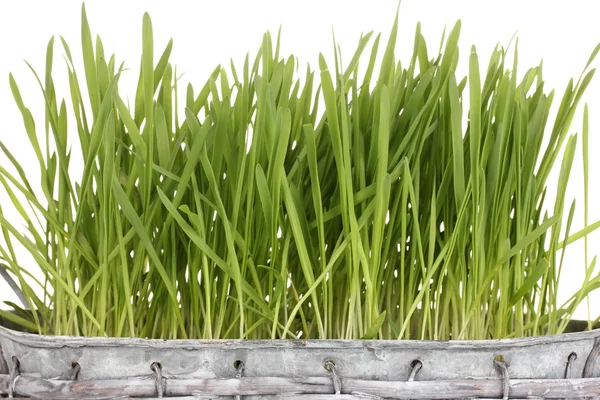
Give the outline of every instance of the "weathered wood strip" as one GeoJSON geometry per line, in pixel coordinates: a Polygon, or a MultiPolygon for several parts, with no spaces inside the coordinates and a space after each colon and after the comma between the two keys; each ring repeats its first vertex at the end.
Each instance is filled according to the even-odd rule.
{"type": "MultiPolygon", "coordinates": [[[[388,399],[376,396],[370,396],[366,394],[362,395],[349,395],[345,394],[337,395],[333,394],[329,395],[297,394],[284,394],[280,395],[243,396],[243,400],[374,400],[390,400],[388,399]]],[[[222,396],[200,395],[192,396],[168,397],[169,400],[233,400],[235,396],[222,396]]],[[[160,400],[156,397],[126,397],[119,400],[160,400]]],[[[532,397],[530,398],[511,398],[508,400],[544,400],[541,398],[532,397]]],[[[478,398],[470,400],[500,400],[496,398],[478,398]]],[[[587,400],[599,400],[600,397],[594,397],[587,400]]]]}
{"type": "Polygon", "coordinates": [[[66,346],[80,347],[84,346],[113,347],[125,348],[130,347],[181,349],[219,348],[240,349],[251,349],[303,347],[313,349],[328,349],[332,348],[349,349],[362,349],[372,347],[380,349],[394,348],[423,349],[468,349],[472,348],[483,349],[494,349],[524,347],[535,345],[575,342],[583,340],[593,340],[600,337],[600,329],[588,331],[566,333],[554,335],[506,339],[437,341],[427,340],[333,340],[326,339],[302,340],[277,339],[273,340],[251,340],[233,339],[211,340],[181,339],[173,340],[130,338],[54,336],[47,336],[21,332],[5,328],[0,325],[0,336],[17,343],[39,348],[60,348],[66,346]]]}
{"type": "MultiPolygon", "coordinates": [[[[296,378],[256,377],[234,379],[166,379],[165,396],[197,396],[201,395],[230,396],[236,395],[265,397],[265,395],[277,395],[290,400],[284,393],[320,395],[331,395],[334,389],[331,379],[322,377],[296,378]]],[[[433,399],[446,399],[472,397],[483,398],[502,398],[502,379],[485,379],[426,381],[373,381],[354,379],[342,379],[342,393],[347,395],[357,392],[388,398],[433,399]]],[[[98,381],[68,381],[46,380],[25,376],[18,376],[15,382],[15,391],[18,395],[37,398],[68,399],[103,399],[119,397],[156,397],[156,389],[154,379],[131,379],[98,381]]],[[[578,398],[599,396],[600,392],[600,378],[581,378],[577,379],[510,379],[510,398],[530,398],[534,397],[553,398],[578,398]]],[[[0,375],[0,393],[6,394],[10,379],[8,375],[0,375]]]]}
{"type": "Polygon", "coordinates": [[[589,354],[585,364],[582,377],[587,378],[594,376],[594,370],[598,365],[598,360],[600,357],[600,337],[596,337],[593,347],[589,354]]]}
{"type": "MultiPolygon", "coordinates": [[[[380,400],[380,397],[369,397],[366,395],[352,395],[344,394],[338,395],[332,394],[326,395],[304,394],[283,394],[281,395],[271,395],[249,396],[244,396],[242,400],[369,400],[375,399],[380,400]]],[[[222,396],[200,395],[194,396],[168,397],[168,400],[233,400],[235,396],[222,396]]],[[[158,400],[161,398],[154,397],[150,398],[130,397],[122,398],[120,400],[158,400]]],[[[532,400],[530,399],[510,399],[513,400],[532,400]]],[[[499,400],[497,399],[487,399],[490,400],[499,400]]],[[[487,400],[485,399],[477,399],[480,400],[487,400]]]]}
{"type": "Polygon", "coordinates": [[[5,374],[9,374],[9,371],[7,363],[1,346],[0,347],[0,375],[5,374]]]}
{"type": "MultiPolygon", "coordinates": [[[[366,394],[362,395],[347,395],[343,394],[339,395],[332,394],[328,395],[298,394],[283,394],[280,395],[243,396],[243,400],[370,400],[391,400],[388,397],[388,399],[376,396],[370,396],[366,394]]],[[[194,396],[169,397],[168,400],[233,400],[235,396],[221,396],[198,395],[194,396]]],[[[159,398],[154,397],[150,398],[132,397],[120,398],[120,400],[159,400],[159,398]]],[[[508,400],[545,400],[542,398],[535,397],[527,398],[514,398],[512,397],[508,400]]],[[[472,400],[500,400],[496,398],[478,398],[476,399],[469,399],[472,400]]],[[[600,400],[600,397],[591,397],[586,400],[600,400]]]]}
{"type": "MultiPolygon", "coordinates": [[[[161,362],[165,374],[188,379],[225,379],[235,377],[235,362],[244,361],[246,377],[290,377],[313,376],[330,377],[330,372],[323,367],[327,360],[333,360],[341,377],[368,380],[395,381],[408,380],[413,360],[420,360],[422,364],[418,380],[494,379],[501,377],[492,360],[500,354],[508,364],[510,377],[516,379],[562,379],[569,356],[574,352],[578,358],[570,367],[572,377],[582,377],[585,362],[600,331],[565,335],[573,340],[565,341],[563,337],[539,338],[535,340],[518,339],[505,341],[437,342],[402,341],[258,341],[162,341],[134,339],[113,339],[49,337],[8,332],[0,327],[0,344],[7,360],[15,355],[21,362],[21,371],[25,375],[48,379],[59,377],[77,361],[81,366],[80,380],[109,380],[150,374],[150,363],[161,362]],[[524,346],[523,341],[530,345],[524,346]]],[[[589,376],[600,376],[600,365],[590,362],[587,368],[589,376]]]]}

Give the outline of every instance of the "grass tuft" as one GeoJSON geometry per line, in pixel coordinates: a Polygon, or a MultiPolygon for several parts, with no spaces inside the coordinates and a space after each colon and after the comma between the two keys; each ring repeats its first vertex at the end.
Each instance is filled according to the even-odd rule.
{"type": "Polygon", "coordinates": [[[541,66],[530,68],[518,78],[516,45],[513,65],[507,65],[507,51],[497,46],[481,76],[477,49],[470,50],[468,76],[457,76],[459,21],[449,33],[439,53],[432,53],[417,25],[413,56],[406,65],[395,58],[397,16],[388,43],[380,49],[380,36],[363,35],[347,67],[341,64],[337,49],[333,64],[320,55],[318,68],[298,78],[295,58],[279,56],[279,40],[266,33],[254,62],[247,57],[243,66],[217,67],[203,87],[178,88],[176,68],[169,62],[173,41],[156,54],[150,15],[143,15],[141,69],[133,106],[128,106],[118,84],[125,67],[106,55],[99,36],[94,42],[83,6],[81,38],[85,74],[78,75],[67,43],[61,38],[68,69],[70,99],[57,99],[52,74],[54,40],[49,41],[43,80],[36,75],[46,107],[45,122],[36,124],[11,74],[10,86],[41,173],[41,182],[30,182],[18,158],[1,143],[0,182],[18,215],[12,219],[0,212],[0,259],[21,290],[24,306],[9,304],[14,312],[0,311],[0,315],[28,330],[45,334],[189,338],[483,339],[561,333],[578,305],[600,286],[600,275],[593,275],[596,258],[588,264],[582,288],[563,304],[556,303],[562,268],[574,268],[562,259],[567,245],[589,234],[600,222],[588,223],[588,115],[586,107],[582,134],[585,184],[585,229],[571,233],[574,205],[565,196],[579,136],[569,134],[571,120],[595,71],[588,69],[598,51],[596,47],[579,80],[569,82],[554,121],[548,121],[554,93],[545,89],[541,66]],[[556,199],[545,196],[551,169],[560,168],[556,199]],[[80,172],[69,164],[75,150],[84,160],[80,172]],[[34,266],[18,260],[23,248],[35,261],[34,266]],[[547,201],[553,202],[552,216],[544,212],[547,201]],[[380,51],[384,54],[377,73],[375,62],[380,51]],[[67,121],[67,103],[75,119],[67,121]],[[81,148],[70,149],[74,137],[81,148]]]}

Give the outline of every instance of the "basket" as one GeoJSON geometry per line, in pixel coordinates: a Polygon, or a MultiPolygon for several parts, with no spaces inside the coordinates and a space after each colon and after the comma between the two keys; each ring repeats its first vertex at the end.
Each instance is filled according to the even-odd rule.
{"type": "Polygon", "coordinates": [[[43,336],[15,331],[0,327],[0,394],[38,398],[67,399],[147,398],[169,397],[191,399],[378,399],[399,398],[406,399],[521,398],[600,398],[600,330],[527,338],[476,341],[302,340],[161,340],[43,336]]]}

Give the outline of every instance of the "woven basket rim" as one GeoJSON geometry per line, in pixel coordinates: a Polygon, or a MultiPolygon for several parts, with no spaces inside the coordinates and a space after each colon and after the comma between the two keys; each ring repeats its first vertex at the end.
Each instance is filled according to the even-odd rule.
{"type": "Polygon", "coordinates": [[[474,348],[501,347],[506,346],[517,347],[550,343],[575,341],[598,338],[600,337],[600,328],[587,331],[573,332],[540,336],[516,338],[473,340],[370,340],[310,339],[306,340],[298,339],[188,339],[156,339],[134,338],[98,337],[58,336],[21,332],[6,328],[0,325],[0,335],[18,343],[43,347],[82,346],[89,345],[103,347],[125,346],[123,347],[146,345],[161,348],[187,348],[226,347],[231,349],[240,348],[283,348],[297,346],[311,348],[333,348],[337,347],[352,348],[372,347],[379,348],[445,348],[474,348]]]}

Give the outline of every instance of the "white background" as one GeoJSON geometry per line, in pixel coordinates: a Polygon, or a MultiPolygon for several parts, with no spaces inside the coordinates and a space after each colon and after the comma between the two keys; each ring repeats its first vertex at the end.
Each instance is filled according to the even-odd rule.
{"type": "MultiPolygon", "coordinates": [[[[100,33],[107,54],[116,53],[118,62],[125,61],[130,70],[122,79],[121,89],[133,98],[139,63],[141,44],[141,22],[144,11],[149,11],[153,21],[156,58],[160,55],[170,37],[175,38],[171,60],[184,75],[183,83],[191,82],[196,88],[200,87],[218,63],[228,68],[231,56],[239,67],[247,51],[254,57],[261,42],[262,35],[268,28],[274,35],[282,24],[282,56],[294,54],[304,66],[308,61],[315,69],[319,51],[332,61],[332,27],[346,62],[352,56],[361,32],[383,32],[382,43],[386,43],[398,2],[394,1],[213,1],[87,1],[86,7],[93,34],[100,33]]],[[[439,1],[407,0],[401,4],[397,56],[406,63],[411,55],[416,24],[419,20],[431,54],[437,50],[444,26],[451,29],[457,19],[462,19],[460,74],[464,74],[470,45],[476,45],[483,71],[496,43],[507,46],[514,33],[518,34],[520,73],[544,60],[545,89],[556,88],[555,110],[570,77],[578,77],[595,45],[600,41],[596,1],[439,1]]],[[[14,74],[26,104],[33,112],[39,129],[43,127],[43,101],[36,82],[23,61],[27,59],[43,77],[46,44],[52,35],[62,35],[68,41],[79,68],[80,84],[84,78],[80,53],[80,1],[19,1],[0,1],[0,138],[27,168],[32,182],[37,182],[36,160],[28,145],[21,117],[13,100],[8,83],[9,71],[14,74]]],[[[569,247],[564,269],[559,300],[565,300],[578,288],[583,277],[583,249],[581,241],[569,247]]],[[[583,100],[590,106],[590,154],[599,154],[600,100],[600,76],[596,76],[583,100]]],[[[581,147],[579,142],[566,202],[578,198],[573,232],[583,227],[583,191],[581,167],[581,147]]],[[[598,179],[600,156],[590,158],[590,223],[600,219],[598,179]]],[[[55,82],[59,97],[68,97],[68,87],[60,43],[57,36],[55,48],[55,82]]],[[[600,232],[589,235],[590,259],[600,252],[600,232]]],[[[0,301],[16,299],[4,283],[0,281],[0,301]]],[[[592,296],[592,319],[600,315],[600,293],[592,296]]],[[[571,129],[573,133],[581,131],[581,112],[576,116],[571,129]]],[[[9,214],[7,197],[0,188],[0,203],[9,214]]],[[[577,318],[587,318],[587,307],[578,309],[577,318]]],[[[548,199],[554,198],[554,189],[549,187],[548,199]]],[[[7,165],[8,161],[0,154],[0,164],[7,165]]],[[[600,59],[592,65],[599,66],[600,59]]]]}

